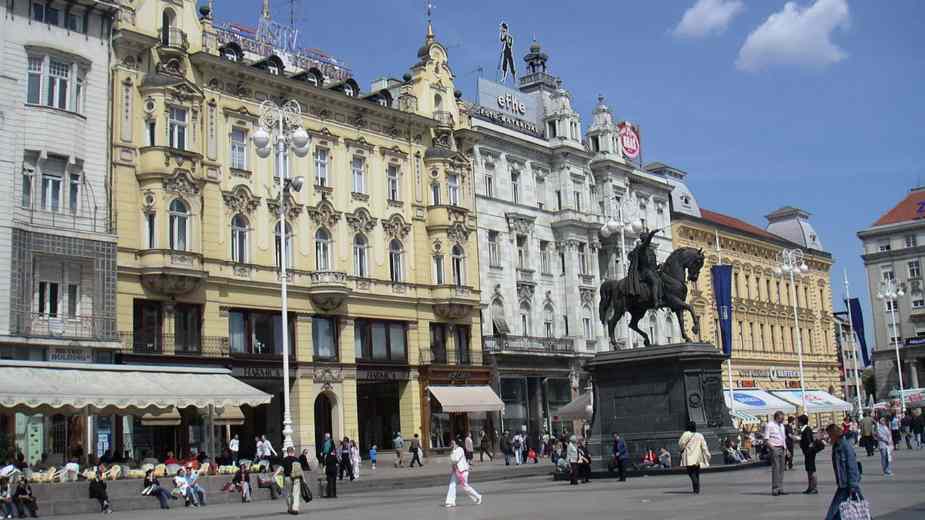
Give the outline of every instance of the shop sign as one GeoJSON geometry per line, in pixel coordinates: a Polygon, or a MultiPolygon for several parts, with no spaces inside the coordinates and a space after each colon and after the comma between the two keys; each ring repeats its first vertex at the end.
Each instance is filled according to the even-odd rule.
{"type": "Polygon", "coordinates": [[[515,130],[533,135],[533,136],[542,138],[544,136],[536,124],[519,118],[509,116],[499,111],[493,110],[480,106],[475,109],[474,115],[480,119],[483,119],[515,130]]]}
{"type": "Polygon", "coordinates": [[[797,370],[778,367],[772,367],[768,369],[743,369],[739,370],[741,377],[757,379],[784,380],[799,378],[799,371],[797,370]]]}
{"type": "Polygon", "coordinates": [[[247,379],[281,379],[283,376],[283,372],[281,368],[277,367],[233,367],[232,374],[235,377],[247,379]]]}
{"type": "Polygon", "coordinates": [[[770,379],[770,371],[766,369],[743,369],[739,371],[741,376],[747,378],[766,379],[770,379]]]}
{"type": "Polygon", "coordinates": [[[779,380],[782,379],[798,379],[800,376],[799,371],[797,370],[779,368],[775,368],[771,370],[771,379],[779,380]]]}
{"type": "Polygon", "coordinates": [[[410,378],[410,372],[406,369],[382,368],[357,368],[357,379],[364,381],[408,381],[410,378]]]}
{"type": "Polygon", "coordinates": [[[754,388],[757,386],[754,380],[749,379],[747,380],[740,380],[739,385],[740,387],[745,388],[754,388]]]}
{"type": "Polygon", "coordinates": [[[49,348],[47,354],[48,361],[57,362],[80,363],[93,363],[93,355],[91,349],[75,348],[49,348]]]}
{"type": "Polygon", "coordinates": [[[635,159],[639,156],[640,148],[640,141],[638,132],[630,122],[621,122],[618,126],[618,133],[623,151],[624,156],[631,159],[635,159]]]}

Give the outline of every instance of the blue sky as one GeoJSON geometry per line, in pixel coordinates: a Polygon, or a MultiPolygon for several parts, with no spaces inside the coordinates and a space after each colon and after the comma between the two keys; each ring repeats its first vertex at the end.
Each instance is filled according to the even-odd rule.
{"type": "MultiPolygon", "coordinates": [[[[784,205],[799,206],[813,214],[811,221],[836,262],[832,272],[836,300],[842,297],[842,270],[848,268],[853,294],[866,291],[856,231],[868,226],[916,184],[925,184],[925,32],[925,1],[802,0],[790,3],[782,1],[692,0],[655,2],[591,0],[576,2],[525,1],[434,0],[433,19],[437,38],[448,48],[457,86],[471,100],[479,66],[493,79],[497,62],[497,25],[504,18],[515,36],[518,66],[534,35],[549,55],[551,71],[562,78],[587,125],[598,94],[603,94],[617,117],[641,124],[644,161],[660,160],[689,172],[689,182],[701,206],[765,226],[764,214],[784,205]]],[[[299,2],[295,9],[302,45],[319,48],[349,63],[364,90],[378,75],[400,77],[415,61],[425,28],[424,0],[388,0],[360,2],[299,2]]],[[[255,25],[261,8],[259,0],[216,1],[216,21],[255,25]]],[[[289,22],[289,1],[272,0],[273,19],[289,22]]]]}

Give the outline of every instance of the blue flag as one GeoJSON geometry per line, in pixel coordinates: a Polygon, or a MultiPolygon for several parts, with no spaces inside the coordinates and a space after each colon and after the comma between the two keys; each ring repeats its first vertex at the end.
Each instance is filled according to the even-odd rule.
{"type": "Polygon", "coordinates": [[[871,355],[866,342],[864,327],[863,317],[860,303],[858,298],[851,298],[847,303],[850,309],[852,325],[855,334],[857,338],[863,362],[863,366],[866,368],[871,366],[871,355]]]}
{"type": "Polygon", "coordinates": [[[731,290],[732,278],[732,265],[716,265],[711,268],[711,274],[714,296],[720,329],[721,346],[724,353],[728,356],[732,354],[732,294],[731,290]]]}

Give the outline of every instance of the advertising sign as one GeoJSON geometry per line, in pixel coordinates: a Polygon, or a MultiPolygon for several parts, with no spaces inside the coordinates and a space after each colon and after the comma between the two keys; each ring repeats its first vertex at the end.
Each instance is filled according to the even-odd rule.
{"type": "Polygon", "coordinates": [[[640,141],[638,131],[631,123],[623,121],[618,126],[618,133],[623,151],[624,156],[631,159],[635,159],[639,156],[640,150],[640,141]]]}
{"type": "Polygon", "coordinates": [[[478,81],[478,105],[472,113],[476,118],[488,121],[535,137],[544,138],[544,130],[542,120],[543,114],[538,100],[533,94],[526,94],[480,77],[478,81]]]}

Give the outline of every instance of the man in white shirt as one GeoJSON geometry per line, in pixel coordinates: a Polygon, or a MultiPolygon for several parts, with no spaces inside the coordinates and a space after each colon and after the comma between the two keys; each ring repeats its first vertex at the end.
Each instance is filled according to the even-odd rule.
{"type": "Polygon", "coordinates": [[[235,434],[229,443],[229,449],[231,453],[234,466],[238,467],[238,456],[240,445],[239,439],[237,434],[235,434]]]}
{"type": "Polygon", "coordinates": [[[448,490],[444,507],[451,508],[456,506],[456,492],[457,482],[476,504],[482,504],[482,497],[468,482],[469,472],[470,468],[463,449],[454,439],[450,443],[451,453],[450,457],[451,467],[448,490]]]}
{"type": "Polygon", "coordinates": [[[783,491],[783,476],[786,458],[786,434],[785,427],[783,423],[784,415],[782,411],[776,411],[773,416],[773,420],[766,425],[764,436],[769,447],[769,453],[772,470],[772,496],[779,496],[787,494],[783,491]]]}
{"type": "Polygon", "coordinates": [[[880,420],[874,432],[874,437],[878,443],[878,447],[881,455],[881,463],[884,476],[891,477],[893,473],[892,470],[892,460],[894,445],[893,439],[894,439],[891,428],[890,419],[884,416],[880,420]]]}

